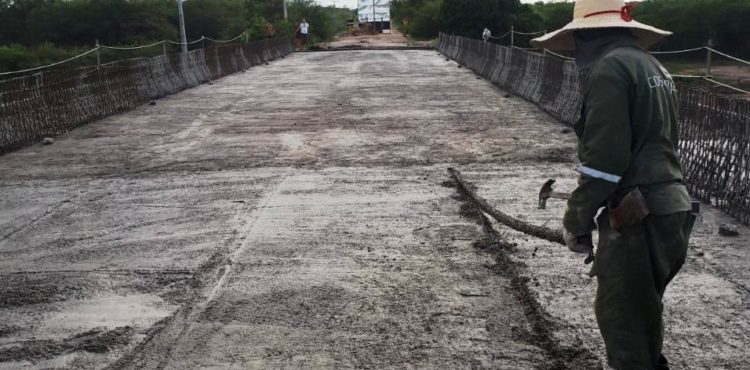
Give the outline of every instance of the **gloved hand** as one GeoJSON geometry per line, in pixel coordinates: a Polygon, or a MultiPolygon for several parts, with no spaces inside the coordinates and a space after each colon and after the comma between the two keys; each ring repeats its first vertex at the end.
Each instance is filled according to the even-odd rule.
{"type": "Polygon", "coordinates": [[[576,253],[589,254],[593,253],[593,241],[591,233],[581,236],[577,236],[571,233],[567,230],[563,230],[563,238],[566,244],[571,251],[576,253]]]}

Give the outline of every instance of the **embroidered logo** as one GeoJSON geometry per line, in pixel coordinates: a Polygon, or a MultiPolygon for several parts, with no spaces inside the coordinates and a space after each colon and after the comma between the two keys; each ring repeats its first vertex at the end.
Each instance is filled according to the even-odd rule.
{"type": "Polygon", "coordinates": [[[652,76],[648,77],[649,88],[653,89],[658,88],[665,88],[672,92],[676,92],[676,87],[674,82],[671,76],[667,70],[663,66],[659,66],[660,69],[663,75],[661,76],[652,76]]]}

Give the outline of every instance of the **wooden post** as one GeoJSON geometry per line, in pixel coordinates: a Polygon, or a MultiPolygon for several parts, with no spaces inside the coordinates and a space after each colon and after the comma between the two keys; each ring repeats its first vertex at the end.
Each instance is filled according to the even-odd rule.
{"type": "Polygon", "coordinates": [[[162,41],[163,56],[164,55],[166,58],[167,54],[167,46],[166,48],[167,43],[165,39],[164,41],[162,41]]]}
{"type": "Polygon", "coordinates": [[[101,64],[100,47],[99,40],[97,39],[95,40],[96,50],[97,65],[99,65],[101,64]]]}
{"type": "Polygon", "coordinates": [[[513,48],[514,46],[514,26],[511,26],[510,35],[510,47],[513,48]]]}
{"type": "MultiPolygon", "coordinates": [[[[712,61],[712,51],[709,49],[707,49],[706,66],[706,75],[704,75],[708,78],[712,77],[711,67],[712,61]]],[[[708,40],[707,44],[708,48],[712,48],[713,44],[712,39],[708,39],[708,40]]]]}

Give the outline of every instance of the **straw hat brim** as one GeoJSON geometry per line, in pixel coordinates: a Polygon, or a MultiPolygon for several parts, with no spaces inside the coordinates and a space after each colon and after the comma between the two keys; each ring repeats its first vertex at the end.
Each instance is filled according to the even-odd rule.
{"type": "Polygon", "coordinates": [[[643,47],[647,48],[653,45],[665,37],[671,35],[672,32],[659,29],[633,20],[629,22],[624,21],[619,14],[608,14],[587,18],[583,18],[575,19],[561,29],[531,40],[531,44],[535,47],[545,49],[563,51],[572,51],[575,47],[573,32],[577,30],[608,28],[628,28],[640,40],[643,47]]]}

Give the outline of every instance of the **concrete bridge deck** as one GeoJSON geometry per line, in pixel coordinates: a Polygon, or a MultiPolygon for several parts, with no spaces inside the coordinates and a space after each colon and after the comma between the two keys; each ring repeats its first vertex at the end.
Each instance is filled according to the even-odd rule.
{"type": "MultiPolygon", "coordinates": [[[[433,51],[360,51],[331,53],[301,53],[184,92],[80,128],[56,139],[54,145],[28,147],[0,158],[0,368],[334,368],[597,368],[604,356],[590,305],[595,284],[578,258],[560,248],[495,226],[507,243],[504,251],[483,250],[484,230],[468,214],[453,188],[445,186],[447,166],[456,166],[499,208],[532,222],[557,228],[563,205],[553,203],[548,211],[535,210],[535,193],[546,178],[560,178],[559,188],[575,186],[575,136],[534,106],[497,89],[433,51]]],[[[715,225],[728,220],[709,208],[692,244],[688,264],[667,295],[668,324],[666,351],[678,368],[747,368],[750,325],[747,236],[725,240],[715,235],[715,225]]]]}

